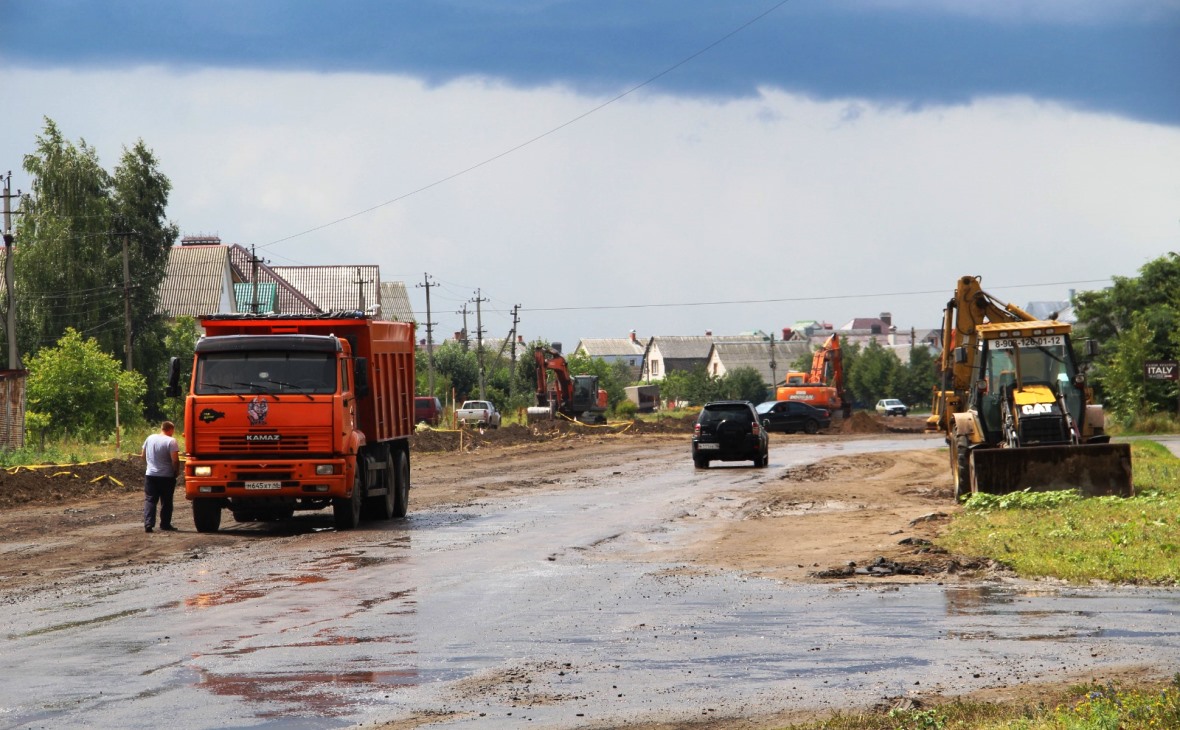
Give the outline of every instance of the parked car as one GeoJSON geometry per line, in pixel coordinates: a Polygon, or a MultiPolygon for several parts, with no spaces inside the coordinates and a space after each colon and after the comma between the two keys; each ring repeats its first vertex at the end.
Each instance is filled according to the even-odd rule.
{"type": "Polygon", "coordinates": [[[491,401],[470,400],[464,401],[456,413],[456,420],[461,423],[494,429],[499,428],[502,419],[501,415],[491,401]]]}
{"type": "Polygon", "coordinates": [[[756,407],[759,420],[767,431],[781,431],[788,433],[803,431],[809,434],[814,434],[831,426],[831,412],[800,401],[780,400],[763,402],[756,407]]]}
{"type": "Polygon", "coordinates": [[[714,401],[704,405],[694,425],[691,451],[695,468],[707,468],[710,461],[733,461],[752,460],[755,467],[766,467],[768,463],[768,436],[762,427],[752,404],[747,401],[714,401]]]}
{"type": "Polygon", "coordinates": [[[875,408],[876,412],[884,416],[906,416],[908,413],[908,408],[903,402],[898,399],[882,399],[877,402],[875,408]]]}
{"type": "Polygon", "coordinates": [[[442,405],[438,397],[431,396],[415,396],[415,423],[425,423],[432,426],[437,426],[440,421],[442,413],[442,405]]]}

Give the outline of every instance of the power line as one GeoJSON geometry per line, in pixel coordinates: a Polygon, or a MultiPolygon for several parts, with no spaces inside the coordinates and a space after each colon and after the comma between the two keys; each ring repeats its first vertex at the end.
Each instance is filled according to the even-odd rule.
{"type": "MultiPolygon", "coordinates": [[[[938,294],[953,294],[949,289],[941,289],[899,292],[867,293],[813,296],[789,297],[762,299],[729,300],[636,304],[551,307],[522,307],[521,311],[538,312],[571,311],[590,311],[682,307],[694,307],[751,304],[766,304],[790,302],[804,302],[910,296],[938,294]]],[[[1002,286],[990,288],[994,290],[1087,284],[1111,281],[1108,277],[1101,279],[1083,280],[1002,286]]]]}
{"type": "Polygon", "coordinates": [[[317,226],[275,240],[258,247],[265,248],[356,218],[431,189],[497,161],[558,132],[588,117],[662,78],[706,53],[771,14],[791,0],[781,0],[774,5],[695,52],[630,88],[549,130],[463,169],[386,201],[317,226]]]}

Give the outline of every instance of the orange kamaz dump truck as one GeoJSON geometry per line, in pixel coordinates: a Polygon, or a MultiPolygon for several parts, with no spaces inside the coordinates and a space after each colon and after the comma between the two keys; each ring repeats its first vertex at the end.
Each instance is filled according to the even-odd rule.
{"type": "MultiPolygon", "coordinates": [[[[185,404],[185,497],[191,501],[196,530],[211,533],[219,529],[224,508],[239,522],[287,519],[297,510],[318,510],[331,506],[337,529],[353,529],[361,519],[389,519],[407,514],[410,485],[409,436],[414,425],[415,328],[412,323],[379,321],[360,311],[307,315],[214,314],[199,318],[206,334],[196,343],[191,381],[185,404]]],[[[179,362],[173,361],[169,392],[179,396],[179,362]]]]}

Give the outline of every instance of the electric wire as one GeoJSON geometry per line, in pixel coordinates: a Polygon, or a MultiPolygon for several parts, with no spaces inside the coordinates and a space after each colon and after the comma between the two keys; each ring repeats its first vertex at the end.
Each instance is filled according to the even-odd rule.
{"type": "Polygon", "coordinates": [[[257,246],[257,248],[265,248],[309,234],[364,215],[426,191],[479,169],[499,160],[573,125],[655,82],[711,50],[777,10],[791,0],[780,0],[776,4],[695,52],[628,89],[553,128],[468,167],[388,200],[317,226],[257,246]]]}

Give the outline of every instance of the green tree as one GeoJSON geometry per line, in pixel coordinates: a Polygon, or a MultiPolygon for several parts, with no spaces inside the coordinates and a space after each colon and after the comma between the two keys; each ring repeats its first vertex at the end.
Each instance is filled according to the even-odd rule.
{"type": "Polygon", "coordinates": [[[1111,344],[1111,354],[1102,373],[1102,378],[1106,385],[1105,392],[1106,400],[1105,405],[1116,419],[1128,425],[1140,416],[1146,415],[1150,409],[1147,399],[1147,390],[1143,372],[1143,362],[1151,357],[1154,334],[1148,324],[1148,316],[1144,314],[1132,315],[1130,326],[1122,331],[1111,344]]]}
{"type": "Polygon", "coordinates": [[[186,389],[191,379],[195,346],[200,333],[193,317],[181,316],[167,328],[162,343],[162,369],[152,381],[166,386],[170,359],[175,356],[179,362],[181,396],[173,398],[164,398],[161,391],[161,407],[159,413],[151,413],[153,420],[172,420],[183,431],[183,415],[186,389]]]}
{"type": "Polygon", "coordinates": [[[930,406],[934,386],[937,380],[937,360],[926,346],[910,348],[908,362],[895,370],[888,384],[886,393],[881,397],[895,397],[912,406],[930,406]]]}
{"type": "Polygon", "coordinates": [[[699,364],[688,370],[676,370],[668,371],[659,383],[661,400],[669,400],[682,401],[690,405],[702,405],[707,402],[720,399],[720,383],[719,379],[708,374],[705,365],[699,364]]]}
{"type": "Polygon", "coordinates": [[[68,326],[98,341],[103,350],[126,360],[127,322],[124,299],[129,302],[134,350],[141,334],[152,333],[148,341],[149,362],[140,364],[138,354],[131,361],[143,371],[154,373],[160,363],[152,361],[150,344],[163,338],[158,312],[158,291],[164,277],[169,253],[178,236],[178,228],[166,220],[165,211],[171,186],[142,140],[124,153],[112,177],[101,167],[95,150],[83,140],[76,145],[66,140],[53,120],[46,119],[43,133],[37,137],[36,151],[24,158],[24,169],[33,176],[31,196],[23,203],[16,233],[19,244],[14,253],[21,351],[32,352],[57,340],[68,326]],[[124,245],[128,253],[129,285],[125,298],[123,256],[124,245]]]}
{"type": "Polygon", "coordinates": [[[846,361],[845,368],[847,387],[855,402],[870,404],[883,397],[889,396],[889,387],[901,365],[896,356],[873,339],[858,354],[849,366],[846,361]]]}
{"type": "Polygon", "coordinates": [[[1180,255],[1171,252],[1142,266],[1137,277],[1113,277],[1113,286],[1102,290],[1080,292],[1075,298],[1075,309],[1078,319],[1075,335],[1077,339],[1090,338],[1102,343],[1102,349],[1091,371],[1091,379],[1099,398],[1107,404],[1120,420],[1128,422],[1137,416],[1157,411],[1170,411],[1176,408],[1178,383],[1173,381],[1143,382],[1142,368],[1145,361],[1155,359],[1174,360],[1180,356],[1180,255]]]}
{"type": "Polygon", "coordinates": [[[718,396],[723,399],[747,400],[755,404],[763,402],[767,398],[768,387],[758,370],[752,367],[738,367],[722,376],[718,385],[718,396]]]}
{"type": "MultiPolygon", "coordinates": [[[[436,393],[440,398],[449,398],[453,390],[457,401],[478,397],[479,375],[476,353],[468,349],[464,349],[461,343],[452,340],[434,346],[436,393]]],[[[425,377],[421,380],[425,385],[425,377]]]]}
{"type": "Polygon", "coordinates": [[[27,381],[28,409],[47,422],[45,433],[61,436],[67,435],[87,439],[100,439],[114,433],[116,418],[116,385],[118,395],[119,419],[124,426],[135,426],[142,423],[142,402],[146,388],[144,378],[137,372],[123,370],[120,363],[104,352],[95,338],[84,339],[74,328],[68,328],[55,346],[43,348],[25,363],[29,373],[27,381]]]}

